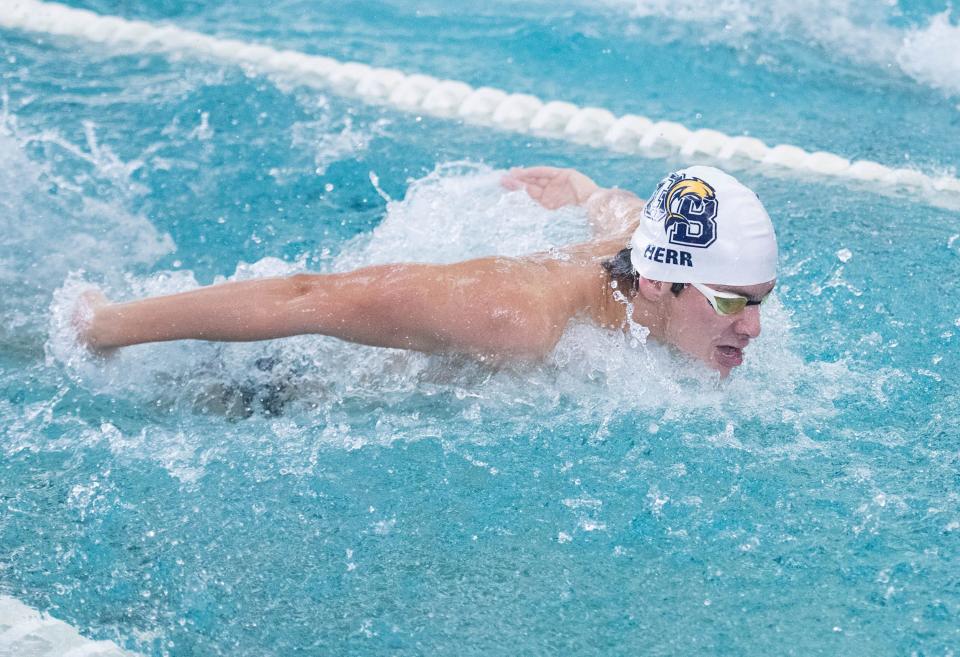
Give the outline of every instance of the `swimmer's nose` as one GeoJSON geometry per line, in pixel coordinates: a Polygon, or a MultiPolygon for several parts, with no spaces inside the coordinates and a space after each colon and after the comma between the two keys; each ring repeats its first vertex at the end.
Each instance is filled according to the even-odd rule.
{"type": "Polygon", "coordinates": [[[759,304],[745,307],[740,314],[737,320],[735,327],[738,333],[755,339],[761,333],[760,307],[759,304]]]}

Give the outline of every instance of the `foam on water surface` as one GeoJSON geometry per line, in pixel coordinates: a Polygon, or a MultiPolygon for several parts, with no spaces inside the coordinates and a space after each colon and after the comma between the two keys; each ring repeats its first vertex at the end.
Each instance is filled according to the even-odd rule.
{"type": "MultiPolygon", "coordinates": [[[[917,82],[937,89],[951,96],[960,95],[960,61],[956,49],[960,34],[956,13],[946,3],[943,11],[920,19],[905,20],[906,11],[896,3],[862,3],[849,0],[818,0],[800,3],[785,1],[758,3],[745,0],[729,0],[708,4],[691,0],[611,0],[607,4],[640,19],[660,19],[669,27],[685,23],[697,26],[701,43],[723,43],[764,53],[777,41],[774,36],[791,40],[800,38],[853,63],[885,69],[893,67],[917,82]]],[[[676,35],[679,39],[685,33],[677,29],[676,35]]]]}
{"type": "Polygon", "coordinates": [[[98,276],[119,275],[121,267],[152,262],[172,249],[172,242],[143,217],[131,213],[124,207],[131,194],[136,194],[136,186],[128,183],[131,170],[140,165],[120,162],[109,149],[98,145],[93,124],[85,126],[87,144],[75,145],[53,131],[34,133],[19,128],[5,98],[3,112],[0,116],[0,229],[4,236],[0,249],[0,280],[6,289],[19,292],[4,295],[0,302],[5,315],[14,321],[3,322],[4,339],[21,339],[14,333],[32,329],[29,317],[39,299],[69,271],[82,269],[98,276]],[[34,159],[27,155],[32,150],[42,153],[42,158],[34,159]]]}
{"type": "MultiPolygon", "coordinates": [[[[2,279],[20,290],[0,300],[15,320],[0,348],[0,589],[78,629],[155,656],[296,654],[493,654],[547,651],[568,654],[776,654],[790,645],[797,654],[948,654],[958,642],[960,599],[950,586],[959,558],[957,323],[957,227],[952,213],[862,187],[741,174],[772,212],[783,252],[777,295],[763,308],[764,330],[728,381],[643,336],[573,323],[544,363],[495,368],[466,359],[374,349],[313,336],[256,344],[170,343],[126,349],[107,360],[92,359],[72,342],[71,311],[82,289],[95,284],[117,300],[190,289],[217,280],[335,271],[396,260],[446,262],[482,255],[543,251],[587,237],[586,218],[575,209],[551,213],[497,185],[498,171],[516,164],[559,163],[644,195],[661,178],[664,162],[352,104],[285,78],[149,55],[114,56],[5,31],[0,74],[10,93],[0,145],[0,221],[17,243],[0,246],[2,279]]],[[[318,16],[282,0],[259,13],[253,3],[129,5],[130,12],[208,32],[316,48],[319,34],[343,59],[409,58],[410,69],[470,81],[493,76],[501,86],[559,98],[568,90],[586,105],[594,92],[610,106],[621,95],[692,110],[704,76],[640,88],[617,57],[626,4],[608,13],[531,5],[484,5],[480,32],[457,32],[447,5],[418,5],[417,17],[396,4],[318,16]],[[458,56],[458,42],[491,54],[484,62],[458,56]]],[[[758,67],[824,96],[804,121],[868,133],[869,144],[901,158],[899,135],[873,129],[876,107],[860,104],[882,87],[882,104],[942,137],[952,135],[941,91],[922,92],[899,71],[873,76],[871,59],[793,44],[793,8],[752,6],[726,38],[716,14],[699,24],[679,3],[674,29],[693,50],[729,37],[702,65],[717,76],[735,50],[730,75],[742,79],[728,110],[754,125],[753,101],[774,88],[758,67]],[[848,61],[854,95],[802,82],[810,58],[818,72],[848,61]],[[771,50],[749,55],[767,22],[771,50]]],[[[939,53],[932,41],[953,28],[933,13],[887,21],[886,9],[840,5],[838,25],[869,44],[871,27],[888,21],[896,39],[917,31],[918,62],[939,53]]],[[[909,130],[910,143],[946,172],[955,159],[921,130],[909,130]]],[[[464,90],[440,85],[428,103],[440,112],[464,90]]],[[[505,121],[531,110],[530,98],[515,98],[500,111],[505,121]]],[[[570,119],[569,106],[550,106],[543,125],[570,119]]],[[[630,36],[626,54],[657,56],[630,36]]],[[[72,3],[107,13],[110,2],[72,3]]],[[[401,95],[410,100],[423,90],[411,82],[401,95]]],[[[662,27],[669,10],[649,14],[662,27]]]]}
{"type": "MultiPolygon", "coordinates": [[[[743,422],[793,426],[794,441],[809,441],[806,432],[836,415],[835,400],[854,394],[863,378],[841,362],[811,363],[794,353],[788,312],[774,299],[765,310],[763,335],[748,349],[747,364],[724,383],[698,363],[646,340],[643,332],[622,333],[573,322],[544,364],[491,367],[454,356],[435,356],[352,345],[330,338],[311,336],[254,344],[170,343],[129,347],[106,359],[92,357],[76,344],[72,318],[79,294],[90,286],[75,273],[54,296],[47,364],[62,364],[82,387],[176,413],[244,416],[253,413],[284,416],[293,427],[315,424],[319,415],[327,425],[344,427],[349,436],[335,431],[331,445],[354,448],[361,444],[439,438],[453,442],[490,439],[480,429],[492,418],[507,420],[515,408],[533,412],[543,425],[594,424],[625,413],[637,413],[661,424],[698,417],[735,426],[743,422]],[[428,431],[405,420],[412,411],[442,428],[428,431]],[[370,410],[379,413],[378,426],[371,431],[365,418],[370,410]],[[421,409],[424,396],[448,400],[421,409]]],[[[550,250],[588,237],[585,215],[576,209],[547,212],[521,193],[505,193],[498,183],[501,173],[471,163],[451,163],[412,183],[404,200],[389,201],[384,221],[369,234],[357,235],[328,266],[328,271],[344,271],[363,266],[394,261],[449,262],[491,254],[510,256],[550,250]]],[[[144,435],[120,436],[116,427],[105,425],[81,434],[80,442],[107,440],[112,449],[148,455],[167,463],[176,477],[196,478],[203,468],[183,474],[184,459],[171,456],[170,447],[179,441],[187,461],[203,449],[203,428],[197,435],[187,426],[147,445],[144,435]]],[[[115,300],[186,291],[198,285],[189,271],[126,277],[122,287],[105,290],[115,300]]],[[[303,272],[302,264],[267,258],[251,265],[240,264],[230,281],[303,272]]],[[[769,449],[770,445],[738,441],[743,449],[769,449]]],[[[792,441],[772,449],[790,451],[792,441]]],[[[293,441],[291,455],[304,447],[293,441]]]]}
{"type": "Polygon", "coordinates": [[[951,172],[934,178],[912,167],[896,169],[868,159],[853,161],[833,153],[819,151],[811,153],[798,146],[781,144],[770,147],[755,138],[732,137],[714,129],[691,130],[671,120],[656,121],[629,113],[619,118],[608,110],[594,107],[579,108],[566,102],[547,103],[533,95],[483,87],[476,89],[459,80],[443,80],[419,73],[406,74],[398,70],[372,67],[361,62],[341,62],[332,58],[278,50],[265,45],[219,39],[169,26],[161,28],[146,22],[107,17],[53,3],[38,3],[33,0],[20,0],[0,16],[5,26],[84,38],[122,50],[159,51],[178,56],[185,54],[222,60],[261,72],[291,76],[309,86],[318,86],[404,111],[423,111],[432,115],[514,131],[563,138],[576,142],[601,143],[614,150],[662,156],[678,151],[686,157],[697,156],[723,161],[728,167],[741,167],[746,160],[761,168],[843,178],[892,191],[901,188],[919,188],[931,202],[952,207],[960,184],[951,172]],[[560,105],[573,111],[558,114],[553,108],[560,105]],[[621,130],[621,123],[629,124],[630,130],[621,130]]]}
{"type": "Polygon", "coordinates": [[[132,653],[125,651],[111,641],[92,641],[84,638],[73,628],[63,622],[32,609],[15,599],[8,596],[0,595],[0,657],[137,657],[132,653]]]}

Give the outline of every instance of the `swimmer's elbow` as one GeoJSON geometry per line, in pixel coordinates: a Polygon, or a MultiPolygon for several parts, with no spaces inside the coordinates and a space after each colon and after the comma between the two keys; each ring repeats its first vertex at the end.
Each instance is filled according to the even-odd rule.
{"type": "Polygon", "coordinates": [[[301,273],[289,276],[285,280],[287,287],[287,293],[290,298],[295,299],[302,298],[309,295],[315,288],[318,275],[301,273]]]}

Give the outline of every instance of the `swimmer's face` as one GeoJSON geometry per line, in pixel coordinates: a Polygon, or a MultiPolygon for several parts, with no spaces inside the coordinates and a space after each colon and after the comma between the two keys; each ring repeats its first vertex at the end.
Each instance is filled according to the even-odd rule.
{"type": "MultiPolygon", "coordinates": [[[[669,293],[662,296],[664,324],[662,328],[662,339],[718,371],[724,379],[736,367],[743,363],[745,349],[751,340],[759,335],[761,330],[760,305],[748,305],[740,312],[730,315],[721,315],[716,312],[706,297],[691,285],[687,285],[677,296],[669,293]]],[[[772,291],[775,281],[749,286],[730,286],[705,284],[717,291],[734,293],[758,301],[762,299],[772,291]]]]}

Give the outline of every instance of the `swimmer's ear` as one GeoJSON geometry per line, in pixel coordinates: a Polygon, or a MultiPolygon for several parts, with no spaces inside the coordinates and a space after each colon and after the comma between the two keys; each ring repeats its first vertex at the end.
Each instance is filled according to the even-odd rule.
{"type": "Polygon", "coordinates": [[[648,279],[641,276],[638,282],[638,293],[645,299],[654,303],[659,302],[670,289],[670,283],[648,279]]]}

